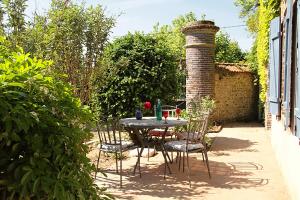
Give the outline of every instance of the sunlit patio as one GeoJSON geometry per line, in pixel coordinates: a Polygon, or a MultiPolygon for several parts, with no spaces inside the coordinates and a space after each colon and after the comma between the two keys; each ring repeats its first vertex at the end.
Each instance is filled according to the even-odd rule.
{"type": "Polygon", "coordinates": [[[178,163],[171,164],[172,174],[168,174],[165,181],[163,177],[164,167],[163,157],[160,152],[148,161],[147,158],[142,158],[141,163],[142,178],[137,174],[133,175],[133,168],[136,161],[136,157],[131,157],[123,161],[123,187],[119,189],[119,175],[115,173],[114,163],[109,167],[105,166],[107,172],[107,178],[98,173],[96,183],[100,186],[105,186],[109,188],[109,192],[113,193],[117,199],[221,199],[236,199],[277,200],[290,199],[282,177],[280,172],[271,146],[270,135],[260,124],[252,123],[238,123],[226,125],[220,133],[209,133],[209,137],[213,137],[213,143],[208,155],[212,178],[209,179],[206,167],[202,161],[201,154],[191,154],[190,159],[192,187],[189,187],[186,168],[184,172],[178,170],[178,163]]]}

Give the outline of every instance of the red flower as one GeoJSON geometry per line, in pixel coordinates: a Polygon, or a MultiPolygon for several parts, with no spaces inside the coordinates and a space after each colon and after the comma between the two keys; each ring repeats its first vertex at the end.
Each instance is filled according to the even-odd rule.
{"type": "Polygon", "coordinates": [[[144,104],[144,109],[146,110],[150,110],[151,108],[151,103],[148,101],[147,100],[144,104]]]}

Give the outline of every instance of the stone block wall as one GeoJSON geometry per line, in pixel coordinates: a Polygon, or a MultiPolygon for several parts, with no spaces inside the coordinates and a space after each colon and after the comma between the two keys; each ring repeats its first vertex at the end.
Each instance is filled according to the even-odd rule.
{"type": "Polygon", "coordinates": [[[212,119],[216,121],[224,122],[231,121],[249,121],[258,119],[257,118],[258,87],[254,82],[255,76],[244,66],[233,64],[216,64],[215,71],[215,93],[214,98],[216,102],[216,108],[214,111],[212,119]]]}

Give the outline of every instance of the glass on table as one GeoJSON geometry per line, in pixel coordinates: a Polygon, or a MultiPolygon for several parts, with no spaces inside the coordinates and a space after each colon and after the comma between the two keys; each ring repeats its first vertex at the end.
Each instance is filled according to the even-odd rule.
{"type": "Polygon", "coordinates": [[[177,119],[178,121],[180,116],[181,110],[180,108],[176,108],[175,113],[176,111],[177,119]]]}
{"type": "Polygon", "coordinates": [[[167,117],[169,116],[169,112],[167,111],[163,111],[163,116],[165,119],[165,123],[167,123],[167,117]]]}

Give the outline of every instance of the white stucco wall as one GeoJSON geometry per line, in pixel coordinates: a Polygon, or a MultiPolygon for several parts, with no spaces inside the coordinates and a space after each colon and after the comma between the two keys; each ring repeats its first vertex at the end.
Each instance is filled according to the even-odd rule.
{"type": "Polygon", "coordinates": [[[290,194],[293,200],[300,200],[300,152],[299,139],[293,135],[290,131],[285,131],[282,121],[278,121],[275,116],[272,116],[272,123],[271,132],[272,144],[278,161],[287,186],[290,194]]]}

